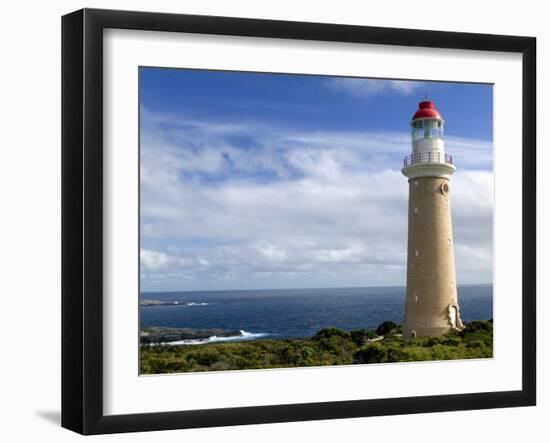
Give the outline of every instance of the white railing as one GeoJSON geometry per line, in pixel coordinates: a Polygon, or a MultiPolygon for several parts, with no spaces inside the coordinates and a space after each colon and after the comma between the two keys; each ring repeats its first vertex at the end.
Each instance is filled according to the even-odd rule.
{"type": "Polygon", "coordinates": [[[404,158],[403,163],[404,167],[410,166],[415,164],[424,163],[440,163],[453,164],[453,157],[449,154],[438,151],[428,151],[424,152],[414,153],[404,158]]]}

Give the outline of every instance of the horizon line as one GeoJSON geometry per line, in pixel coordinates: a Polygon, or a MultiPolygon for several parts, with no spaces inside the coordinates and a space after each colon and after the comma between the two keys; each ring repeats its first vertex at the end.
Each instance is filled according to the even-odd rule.
{"type": "MultiPolygon", "coordinates": [[[[254,291],[263,291],[286,290],[315,290],[324,289],[322,290],[331,289],[354,289],[377,288],[406,288],[406,285],[377,285],[375,286],[346,286],[324,287],[300,287],[278,288],[261,288],[239,289],[199,289],[195,290],[191,289],[177,290],[153,290],[139,291],[139,294],[156,293],[170,293],[193,292],[231,292],[254,291]]],[[[480,282],[476,283],[469,283],[457,284],[457,287],[466,286],[484,286],[493,285],[493,282],[480,282]]]]}

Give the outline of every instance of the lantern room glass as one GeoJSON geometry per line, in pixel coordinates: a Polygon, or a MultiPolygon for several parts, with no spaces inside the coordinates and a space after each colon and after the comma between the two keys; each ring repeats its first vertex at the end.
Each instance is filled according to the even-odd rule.
{"type": "Polygon", "coordinates": [[[413,142],[420,139],[443,139],[443,124],[441,120],[435,119],[425,119],[421,120],[417,120],[413,121],[411,126],[412,130],[412,136],[413,142]]]}

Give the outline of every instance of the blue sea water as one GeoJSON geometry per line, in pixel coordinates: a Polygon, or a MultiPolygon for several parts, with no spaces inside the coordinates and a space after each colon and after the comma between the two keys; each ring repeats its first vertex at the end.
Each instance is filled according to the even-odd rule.
{"type": "MultiPolygon", "coordinates": [[[[309,337],[324,327],[333,326],[349,330],[364,328],[374,329],[386,319],[402,324],[404,315],[405,287],[366,287],[353,288],[260,290],[142,293],[141,299],[153,299],[179,303],[175,305],[140,307],[141,327],[159,326],[189,328],[218,328],[245,331],[245,339],[251,339],[262,337],[276,338],[309,337]]],[[[457,288],[462,317],[466,321],[491,319],[493,315],[492,285],[464,285],[457,288]]]]}

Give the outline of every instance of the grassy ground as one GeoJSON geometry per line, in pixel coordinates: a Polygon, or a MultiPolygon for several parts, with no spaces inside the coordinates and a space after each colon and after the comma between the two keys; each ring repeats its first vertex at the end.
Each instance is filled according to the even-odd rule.
{"type": "Polygon", "coordinates": [[[466,325],[462,332],[453,332],[441,337],[428,337],[406,340],[401,337],[397,325],[386,322],[377,329],[377,333],[364,329],[350,332],[335,328],[327,328],[320,331],[312,338],[286,339],[268,339],[246,342],[218,343],[188,346],[141,346],[141,374],[148,374],[232,370],[293,367],[360,364],[394,362],[486,358],[493,357],[493,321],[475,321],[466,325]]]}

